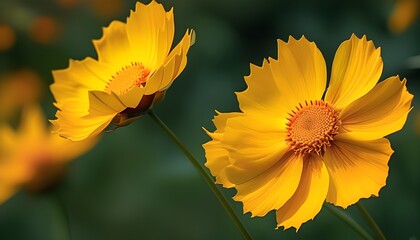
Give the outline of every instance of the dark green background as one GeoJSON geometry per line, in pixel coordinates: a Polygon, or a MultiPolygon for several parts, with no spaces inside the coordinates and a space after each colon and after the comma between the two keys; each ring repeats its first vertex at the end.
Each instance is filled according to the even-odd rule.
{"type": "MultiPolygon", "coordinates": [[[[290,34],[298,39],[302,35],[315,42],[324,55],[329,71],[337,47],[353,33],[360,37],[364,34],[382,49],[384,68],[382,79],[397,74],[408,79],[408,90],[415,95],[420,92],[419,71],[408,67],[407,59],[420,53],[420,18],[406,31],[398,35],[390,33],[387,27],[387,20],[394,5],[392,1],[369,0],[341,1],[310,1],[244,0],[240,1],[212,0],[168,0],[163,2],[166,9],[174,7],[176,30],[175,42],[179,41],[187,28],[194,28],[197,34],[197,41],[188,54],[189,63],[184,71],[169,89],[163,102],[155,107],[155,111],[188,147],[201,162],[205,161],[202,144],[209,140],[201,127],[215,130],[211,121],[215,109],[223,112],[238,111],[238,106],[234,92],[247,88],[242,77],[249,74],[249,63],[261,65],[263,57],[276,57],[276,38],[287,40],[290,34]]],[[[149,117],[145,116],[131,125],[105,135],[93,150],[72,163],[63,181],[57,189],[68,212],[72,239],[82,240],[101,239],[241,239],[240,235],[208,187],[186,158],[149,117]]],[[[18,32],[18,39],[14,48],[0,55],[0,73],[23,67],[34,68],[43,78],[47,94],[41,102],[50,120],[54,117],[53,99],[47,86],[52,83],[51,69],[67,68],[68,59],[82,59],[87,56],[97,57],[90,40],[102,37],[101,27],[106,26],[114,19],[125,20],[136,1],[124,1],[124,9],[119,15],[109,19],[98,19],[86,4],[72,9],[61,8],[49,0],[1,0],[1,6],[6,10],[10,3],[17,3],[36,14],[48,14],[56,18],[60,25],[61,37],[50,45],[35,44],[24,32],[18,32]]],[[[381,190],[380,197],[361,201],[374,217],[389,239],[420,239],[420,160],[420,132],[416,132],[415,121],[420,112],[414,107],[403,130],[390,136],[395,152],[390,161],[390,170],[386,187],[381,190]]],[[[0,240],[41,239],[64,239],[65,227],[54,193],[36,195],[21,192],[0,206],[0,240]]],[[[230,201],[255,239],[358,239],[358,235],[324,208],[313,221],[303,224],[297,235],[294,230],[274,230],[276,225],[274,211],[261,218],[250,218],[250,214],[242,215],[241,203],[230,201]]],[[[347,210],[354,218],[366,226],[355,206],[347,210]]],[[[229,199],[235,194],[235,190],[222,190],[229,199]]],[[[419,102],[416,96],[412,105],[417,106],[419,102]]],[[[0,20],[8,22],[4,14],[0,20]]]]}

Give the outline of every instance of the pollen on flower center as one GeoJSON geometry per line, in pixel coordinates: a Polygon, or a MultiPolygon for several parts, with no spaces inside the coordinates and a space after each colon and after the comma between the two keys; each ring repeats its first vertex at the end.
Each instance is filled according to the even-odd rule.
{"type": "Polygon", "coordinates": [[[143,64],[135,62],[130,65],[124,67],[119,71],[113,75],[104,90],[109,93],[113,92],[119,95],[126,93],[134,87],[144,86],[146,82],[150,72],[150,70],[144,67],[143,64]]]}
{"type": "Polygon", "coordinates": [[[288,120],[287,127],[288,132],[286,140],[294,151],[299,154],[304,154],[315,153],[319,155],[323,154],[326,148],[330,146],[334,136],[338,134],[338,129],[341,124],[341,120],[337,117],[339,113],[330,105],[320,100],[305,102],[305,105],[300,104],[296,107],[296,111],[292,111],[288,120]]]}

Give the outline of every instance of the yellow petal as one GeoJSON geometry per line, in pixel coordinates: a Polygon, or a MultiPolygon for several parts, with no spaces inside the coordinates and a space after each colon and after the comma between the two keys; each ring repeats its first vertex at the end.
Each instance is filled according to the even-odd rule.
{"type": "Polygon", "coordinates": [[[259,115],[276,117],[285,119],[287,117],[287,113],[290,109],[282,102],[280,91],[277,86],[267,60],[264,60],[261,67],[251,64],[250,67],[250,75],[245,77],[245,81],[248,87],[244,92],[236,92],[240,109],[245,113],[251,115],[259,115]]]}
{"type": "Polygon", "coordinates": [[[171,51],[169,55],[165,61],[164,70],[164,74],[162,82],[160,87],[160,91],[165,90],[169,88],[175,78],[177,78],[184,69],[187,63],[187,54],[192,43],[195,34],[194,30],[187,30],[187,31],[182,39],[175,48],[171,51]]]}
{"type": "Polygon", "coordinates": [[[235,186],[238,192],[234,199],[234,200],[243,202],[243,209],[244,213],[251,212],[253,217],[256,216],[263,216],[272,210],[276,210],[283,206],[292,196],[295,192],[298,186],[302,171],[303,165],[303,158],[290,152],[277,161],[277,163],[264,172],[244,183],[235,186]]]}
{"type": "Polygon", "coordinates": [[[16,185],[21,182],[21,179],[24,179],[24,173],[25,173],[21,159],[17,159],[17,153],[21,152],[20,148],[24,147],[20,141],[21,138],[17,135],[13,129],[8,126],[4,125],[0,127],[0,143],[1,141],[0,150],[0,182],[3,187],[8,188],[9,185],[16,185]]]}
{"type": "Polygon", "coordinates": [[[375,47],[372,41],[367,41],[366,36],[363,36],[361,40],[353,34],[349,40],[343,42],[339,47],[337,51],[333,63],[330,84],[325,96],[325,100],[333,105],[337,110],[341,110],[355,100],[361,97],[371,90],[378,81],[381,75],[383,67],[383,63],[380,54],[380,48],[375,48],[375,47]]]}
{"type": "Polygon", "coordinates": [[[311,100],[320,100],[325,90],[326,82],[326,65],[322,54],[314,43],[309,41],[303,36],[298,41],[292,37],[290,37],[287,43],[286,43],[278,39],[278,60],[269,59],[270,65],[275,82],[281,93],[281,101],[284,102],[289,109],[294,109],[300,103],[311,100]]]}
{"type": "MultiPolygon", "coordinates": [[[[116,113],[105,115],[98,116],[82,115],[69,111],[57,111],[56,115],[57,119],[50,122],[57,127],[56,133],[63,137],[67,138],[73,141],[80,141],[92,136],[96,136],[106,128],[110,123],[114,117],[115,117],[116,113]]],[[[64,107],[68,110],[67,106],[64,107]]]]}
{"type": "Polygon", "coordinates": [[[126,93],[118,96],[118,97],[124,105],[130,108],[136,108],[139,104],[145,92],[145,88],[141,87],[134,87],[131,89],[126,93]]]}
{"type": "Polygon", "coordinates": [[[86,112],[88,109],[88,96],[87,91],[92,90],[104,90],[108,80],[113,73],[111,68],[107,65],[99,62],[91,58],[86,58],[84,61],[78,61],[70,60],[69,67],[66,69],[53,71],[54,82],[50,87],[53,95],[60,106],[61,102],[70,99],[79,99],[79,103],[82,104],[86,112]]]}
{"type": "Polygon", "coordinates": [[[25,107],[22,114],[22,118],[19,129],[20,133],[23,137],[28,138],[32,140],[36,139],[40,139],[47,136],[46,133],[47,132],[46,127],[46,120],[44,116],[40,107],[36,105],[31,105],[25,107]]]}
{"type": "Polygon", "coordinates": [[[136,60],[133,56],[134,53],[131,49],[130,44],[128,40],[126,26],[125,24],[119,21],[112,21],[110,25],[103,29],[103,35],[101,39],[93,41],[100,62],[104,62],[108,64],[113,67],[114,71],[118,71],[132,62],[136,60]]]}
{"type": "Polygon", "coordinates": [[[167,13],[161,4],[153,1],[147,5],[137,2],[135,11],[131,13],[126,25],[127,29],[127,33],[131,49],[135,54],[138,62],[143,63],[148,69],[157,69],[158,65],[162,64],[163,60],[167,55],[171,46],[174,32],[174,26],[172,10],[167,13]]]}
{"type": "Polygon", "coordinates": [[[206,130],[206,132],[213,140],[206,143],[202,146],[205,150],[205,155],[207,160],[205,165],[210,171],[212,175],[216,177],[216,183],[221,184],[225,187],[228,188],[235,186],[227,179],[225,171],[226,167],[230,165],[230,162],[228,157],[228,153],[224,145],[219,142],[223,136],[227,120],[241,115],[243,113],[217,113],[218,115],[214,117],[213,121],[215,125],[216,129],[214,133],[211,133],[206,130]]]}
{"type": "MultiPolygon", "coordinates": [[[[57,128],[55,132],[64,137],[75,141],[79,141],[94,135],[96,135],[106,128],[115,116],[117,114],[124,109],[123,104],[119,102],[114,95],[110,96],[107,93],[99,94],[99,97],[95,97],[93,93],[86,92],[86,97],[91,99],[79,98],[68,98],[64,99],[57,104],[56,104],[59,109],[56,114],[57,120],[51,121],[57,128]]],[[[90,91],[92,92],[99,93],[96,91],[90,91]]]]}
{"type": "Polygon", "coordinates": [[[216,177],[216,183],[221,184],[226,188],[234,187],[234,184],[229,181],[226,175],[226,170],[225,172],[226,167],[230,165],[229,157],[228,156],[228,152],[220,142],[221,141],[213,140],[202,145],[205,150],[205,156],[207,160],[205,165],[210,171],[212,175],[216,177]]]}
{"type": "Polygon", "coordinates": [[[218,115],[214,117],[213,122],[216,128],[215,133],[220,133],[225,131],[226,124],[227,120],[233,118],[238,117],[243,115],[243,113],[236,112],[228,113],[221,113],[217,111],[216,112],[218,115]]]}
{"type": "Polygon", "coordinates": [[[109,94],[105,92],[101,91],[90,91],[88,92],[89,96],[89,114],[90,112],[93,116],[100,115],[104,115],[117,114],[121,112],[128,107],[119,99],[119,98],[115,93],[111,93],[109,94]]]}
{"type": "Polygon", "coordinates": [[[335,205],[345,208],[352,204],[356,203],[360,198],[368,198],[373,195],[378,197],[380,188],[386,185],[386,179],[388,175],[388,162],[393,152],[387,139],[383,138],[370,141],[364,141],[354,140],[345,134],[341,134],[334,139],[334,143],[326,152],[324,156],[324,161],[330,175],[330,185],[326,200],[335,205]]]}
{"type": "Polygon", "coordinates": [[[297,232],[303,223],[314,218],[318,214],[321,209],[326,197],[329,185],[329,177],[328,172],[322,160],[319,156],[312,155],[304,159],[302,174],[297,190],[284,206],[277,210],[276,214],[277,224],[277,228],[282,226],[286,229],[291,227],[295,227],[297,232]]]}
{"type": "Polygon", "coordinates": [[[239,184],[247,181],[270,168],[289,150],[289,146],[285,140],[286,136],[285,127],[282,122],[282,120],[265,118],[265,119],[248,116],[242,116],[229,119],[227,123],[221,143],[226,146],[232,166],[230,166],[226,169],[227,177],[232,183],[239,184]]]}
{"type": "Polygon", "coordinates": [[[187,63],[187,54],[190,46],[192,30],[191,31],[187,31],[180,43],[174,48],[168,57],[165,64],[159,67],[149,78],[146,83],[145,90],[145,95],[150,95],[155,93],[159,91],[163,91],[170,87],[175,78],[180,74],[185,67],[187,63]]]}
{"type": "Polygon", "coordinates": [[[81,88],[91,90],[104,90],[108,81],[114,72],[110,65],[105,64],[93,59],[89,57],[81,61],[73,60],[69,60],[69,67],[65,69],[58,70],[54,70],[53,73],[55,84],[57,84],[69,86],[75,89],[81,88]]]}
{"type": "MultiPolygon", "coordinates": [[[[5,125],[1,124],[3,125],[0,125],[0,143],[1,141],[0,148],[0,153],[3,153],[9,149],[14,149],[15,147],[19,147],[17,140],[18,137],[14,130],[9,126],[5,125]]],[[[0,158],[2,155],[0,154],[0,158]]]]}
{"type": "Polygon", "coordinates": [[[156,70],[149,78],[146,83],[145,88],[145,95],[151,95],[155,93],[161,89],[162,84],[165,70],[163,66],[162,66],[156,70]]]}
{"type": "Polygon", "coordinates": [[[343,110],[340,114],[340,118],[342,121],[342,128],[356,139],[363,140],[372,140],[380,138],[397,131],[401,129],[406,121],[411,105],[413,95],[408,92],[406,86],[406,80],[401,81],[397,75],[396,77],[391,77],[375,86],[372,90],[362,97],[355,101],[345,108],[343,110]]]}

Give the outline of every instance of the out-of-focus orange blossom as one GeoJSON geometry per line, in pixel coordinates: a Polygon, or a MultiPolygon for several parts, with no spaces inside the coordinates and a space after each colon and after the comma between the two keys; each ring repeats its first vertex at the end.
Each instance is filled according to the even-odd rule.
{"type": "Polygon", "coordinates": [[[16,35],[14,30],[8,25],[1,23],[0,24],[0,52],[4,52],[12,48],[14,45],[16,41],[16,35]]]}
{"type": "Polygon", "coordinates": [[[40,99],[43,94],[42,84],[40,76],[33,70],[28,68],[24,68],[16,71],[5,74],[0,77],[0,119],[8,117],[14,114],[14,112],[24,105],[35,102],[40,99]]]}
{"type": "Polygon", "coordinates": [[[41,15],[34,19],[34,21],[31,26],[29,32],[29,34],[33,40],[34,41],[38,43],[44,44],[48,44],[54,41],[58,36],[59,32],[59,28],[58,24],[56,20],[50,16],[42,15],[41,15]]]}

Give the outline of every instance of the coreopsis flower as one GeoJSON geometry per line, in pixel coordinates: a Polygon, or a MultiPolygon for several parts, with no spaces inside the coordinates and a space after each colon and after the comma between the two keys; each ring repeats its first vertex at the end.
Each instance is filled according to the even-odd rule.
{"type": "Polygon", "coordinates": [[[373,41],[367,41],[365,35],[361,40],[353,35],[350,39],[342,43],[335,54],[329,86],[326,90],[327,73],[324,58],[315,44],[304,37],[298,40],[290,37],[288,43],[278,40],[278,59],[269,58],[263,61],[262,67],[251,65],[250,75],[244,78],[249,88],[237,94],[241,112],[220,113],[214,118],[215,132],[208,132],[212,140],[204,145],[207,160],[206,165],[216,178],[216,182],[227,188],[234,188],[238,191],[233,200],[242,202],[244,213],[251,212],[253,216],[263,216],[272,210],[276,210],[277,228],[282,226],[286,229],[292,227],[299,229],[302,223],[314,218],[320,210],[325,200],[330,203],[345,208],[363,198],[378,196],[380,189],[385,186],[388,173],[388,162],[393,151],[385,136],[401,129],[411,108],[412,95],[406,90],[406,79],[402,80],[397,76],[391,77],[377,84],[382,72],[383,65],[379,48],[375,48],[373,41]]]}
{"type": "Polygon", "coordinates": [[[0,203],[2,203],[10,197],[17,191],[22,188],[32,191],[41,191],[54,185],[62,174],[69,161],[74,159],[92,148],[96,142],[96,138],[91,138],[84,141],[77,142],[73,142],[51,133],[51,129],[46,126],[46,121],[40,108],[36,106],[25,107],[19,129],[15,130],[9,126],[4,124],[0,126],[0,203]]]}
{"type": "Polygon", "coordinates": [[[389,17],[388,24],[390,30],[395,33],[400,33],[404,31],[408,28],[414,23],[418,16],[420,9],[420,0],[395,0],[395,6],[389,17]]]}
{"type": "Polygon", "coordinates": [[[56,114],[57,119],[51,122],[58,127],[57,133],[74,141],[82,140],[100,133],[112,123],[118,126],[124,126],[143,115],[146,111],[163,98],[164,93],[186,66],[188,49],[194,41],[194,30],[187,30],[184,36],[175,48],[171,50],[174,34],[173,10],[166,12],[162,5],[153,1],[147,5],[136,3],[136,9],[127,19],[127,23],[114,21],[105,29],[101,39],[94,41],[94,45],[98,55],[98,60],[87,58],[81,61],[71,60],[68,69],[53,71],[54,82],[51,86],[51,90],[56,100],[58,110],[56,114]]]}

